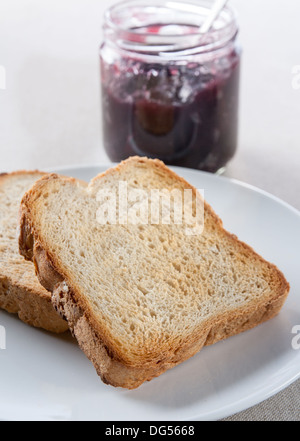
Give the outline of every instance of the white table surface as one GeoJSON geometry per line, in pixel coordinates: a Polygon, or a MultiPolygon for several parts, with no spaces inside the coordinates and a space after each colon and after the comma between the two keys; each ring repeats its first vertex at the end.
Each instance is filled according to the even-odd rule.
{"type": "MultiPolygon", "coordinates": [[[[0,0],[0,172],[22,169],[41,169],[67,165],[82,165],[109,162],[101,144],[100,90],[98,49],[102,38],[101,25],[104,8],[116,2],[109,0],[0,0]],[[4,66],[6,76],[5,90],[1,80],[4,66]]],[[[237,155],[227,168],[226,175],[257,186],[279,197],[300,210],[300,94],[300,52],[299,48],[300,34],[300,0],[231,0],[238,12],[241,30],[240,37],[243,48],[239,147],[237,155]]],[[[229,419],[236,420],[300,420],[300,382],[296,382],[278,395],[257,406],[229,419]]]]}

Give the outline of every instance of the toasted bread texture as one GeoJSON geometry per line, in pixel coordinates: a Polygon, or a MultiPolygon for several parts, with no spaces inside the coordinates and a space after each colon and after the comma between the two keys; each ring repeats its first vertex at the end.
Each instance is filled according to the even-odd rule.
{"type": "Polygon", "coordinates": [[[14,173],[0,175],[0,294],[0,307],[10,313],[18,314],[19,318],[26,323],[52,332],[59,333],[66,331],[68,328],[67,323],[57,314],[52,305],[50,293],[41,286],[36,276],[34,265],[20,256],[19,252],[17,231],[19,224],[18,220],[20,203],[25,192],[29,190],[36,180],[40,179],[44,175],[39,172],[29,172],[22,171],[14,173]]]}
{"type": "Polygon", "coordinates": [[[99,222],[99,216],[109,209],[102,191],[108,195],[117,194],[116,213],[120,214],[121,206],[127,203],[127,209],[134,210],[136,201],[132,198],[125,201],[120,189],[120,182],[126,182],[127,190],[143,190],[147,196],[151,190],[169,191],[178,190],[183,196],[188,189],[193,195],[191,207],[193,215],[201,197],[194,188],[159,161],[145,158],[133,157],[93,179],[87,189],[74,179],[50,175],[43,178],[24,196],[21,206],[21,218],[20,251],[25,258],[35,262],[40,281],[51,292],[53,305],[67,321],[81,348],[92,362],[103,381],[113,386],[133,389],[193,356],[203,347],[252,328],[278,314],[289,292],[289,284],[280,271],[257,254],[248,246],[224,229],[221,221],[208,204],[204,202],[204,228],[201,234],[187,234],[188,228],[185,219],[180,224],[172,215],[169,222],[137,222],[115,222],[112,218],[99,222]]]}

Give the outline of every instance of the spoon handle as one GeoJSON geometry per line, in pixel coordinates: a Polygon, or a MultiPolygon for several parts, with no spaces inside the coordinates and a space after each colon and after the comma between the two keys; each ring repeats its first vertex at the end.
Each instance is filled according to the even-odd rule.
{"type": "Polygon", "coordinates": [[[210,29],[216,19],[219,15],[222,10],[226,5],[228,2],[228,0],[216,0],[207,18],[203,24],[200,29],[200,33],[207,33],[210,29]]]}

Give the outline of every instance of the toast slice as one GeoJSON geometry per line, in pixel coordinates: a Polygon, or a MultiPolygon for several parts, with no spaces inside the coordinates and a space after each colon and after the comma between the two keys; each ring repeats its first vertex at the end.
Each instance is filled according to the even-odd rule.
{"type": "Polygon", "coordinates": [[[21,200],[24,193],[30,189],[34,182],[44,175],[39,172],[25,172],[22,171],[13,173],[0,175],[0,307],[10,313],[18,314],[19,318],[26,323],[46,330],[58,333],[65,332],[68,328],[67,324],[56,312],[51,303],[51,295],[40,284],[35,274],[35,269],[33,264],[28,262],[21,257],[19,253],[17,228],[18,230],[18,216],[21,200]]]}
{"type": "MultiPolygon", "coordinates": [[[[224,229],[221,221],[208,204],[204,202],[204,229],[202,234],[187,234],[190,221],[175,222],[175,216],[170,216],[170,222],[134,222],[132,216],[128,216],[127,222],[114,222],[112,215],[105,214],[114,203],[118,214],[125,202],[120,183],[126,183],[128,191],[143,190],[147,196],[150,190],[170,191],[177,190],[183,196],[186,189],[192,193],[192,212],[195,219],[195,203],[202,201],[198,191],[157,160],[133,157],[93,179],[86,189],[73,179],[64,179],[56,175],[49,175],[39,181],[24,197],[21,206],[20,252],[26,258],[35,262],[40,281],[51,292],[53,305],[66,319],[81,348],[92,362],[103,381],[113,386],[133,389],[193,356],[203,347],[252,328],[278,314],[289,292],[289,285],[281,272],[224,229]],[[110,195],[116,195],[115,201],[110,195]]],[[[127,196],[127,212],[134,213],[134,197],[127,196]]]]}

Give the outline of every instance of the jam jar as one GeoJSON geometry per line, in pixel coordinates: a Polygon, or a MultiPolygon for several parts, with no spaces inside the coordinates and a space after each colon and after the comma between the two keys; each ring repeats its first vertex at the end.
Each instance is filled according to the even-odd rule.
{"type": "Polygon", "coordinates": [[[150,158],[159,158],[169,165],[182,166],[220,174],[230,159],[234,156],[237,147],[240,61],[240,47],[238,43],[238,27],[235,13],[229,6],[225,7],[208,32],[204,34],[199,31],[211,9],[213,2],[202,0],[183,0],[161,1],[127,0],[116,5],[106,11],[104,22],[104,41],[100,49],[103,132],[104,147],[110,159],[115,163],[134,155],[146,156],[150,158]]]}

